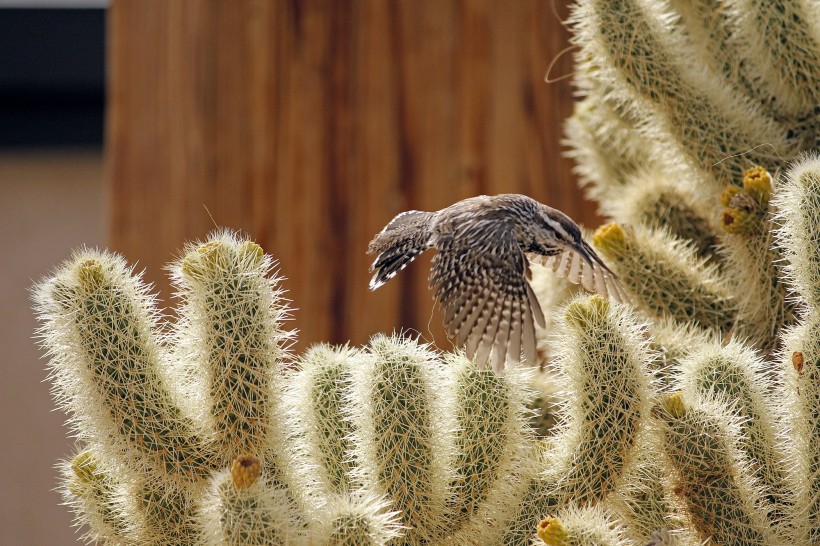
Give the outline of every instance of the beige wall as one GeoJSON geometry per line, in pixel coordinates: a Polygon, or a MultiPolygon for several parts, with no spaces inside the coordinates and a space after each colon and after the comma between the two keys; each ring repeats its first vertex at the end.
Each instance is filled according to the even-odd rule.
{"type": "Polygon", "coordinates": [[[55,462],[71,451],[63,414],[53,410],[42,354],[32,339],[35,323],[30,307],[28,288],[70,253],[72,248],[85,244],[91,246],[104,245],[104,233],[102,157],[99,152],[0,152],[0,315],[2,322],[0,329],[0,440],[2,446],[2,470],[0,474],[0,544],[11,546],[58,546],[78,543],[75,531],[70,525],[71,518],[54,489],[56,485],[55,462]]]}

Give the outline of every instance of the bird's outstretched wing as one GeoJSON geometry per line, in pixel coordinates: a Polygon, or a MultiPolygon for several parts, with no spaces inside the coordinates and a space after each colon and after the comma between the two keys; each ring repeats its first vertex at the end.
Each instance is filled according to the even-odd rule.
{"type": "Polygon", "coordinates": [[[504,370],[506,361],[519,363],[522,349],[526,360],[534,364],[536,356],[535,321],[543,327],[544,317],[541,308],[526,278],[529,274],[527,259],[513,235],[503,223],[481,222],[479,226],[471,226],[470,234],[458,233],[440,238],[436,245],[439,251],[433,259],[430,280],[437,301],[444,311],[444,321],[449,335],[457,345],[465,347],[468,358],[473,358],[480,369],[486,369],[491,349],[494,349],[493,369],[498,373],[504,370]]]}
{"type": "Polygon", "coordinates": [[[555,274],[576,284],[580,284],[586,289],[619,302],[627,302],[628,298],[616,276],[603,262],[593,249],[582,239],[578,248],[566,247],[551,255],[529,253],[529,257],[535,262],[554,270],[555,274]]]}
{"type": "Polygon", "coordinates": [[[413,210],[399,214],[390,221],[370,242],[367,254],[378,254],[370,270],[376,272],[370,282],[369,290],[375,290],[393,277],[408,265],[421,253],[431,246],[430,235],[430,226],[435,213],[431,212],[413,210]]]}

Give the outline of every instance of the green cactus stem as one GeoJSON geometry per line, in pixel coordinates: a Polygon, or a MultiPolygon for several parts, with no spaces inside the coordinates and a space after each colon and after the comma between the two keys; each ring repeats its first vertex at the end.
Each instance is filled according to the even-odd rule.
{"type": "Polygon", "coordinates": [[[117,485],[108,472],[102,468],[98,460],[90,450],[82,450],[69,461],[64,461],[59,465],[64,481],[63,498],[73,509],[76,524],[84,529],[83,540],[87,542],[133,544],[126,537],[128,522],[118,498],[117,485]]]}
{"type": "Polygon", "coordinates": [[[353,425],[347,403],[351,396],[351,359],[366,358],[360,351],[347,347],[334,347],[324,344],[318,344],[309,348],[299,361],[299,370],[291,375],[287,390],[288,413],[290,417],[290,428],[300,440],[297,448],[305,460],[315,461],[318,465],[308,470],[317,486],[324,492],[339,494],[356,489],[360,484],[354,482],[354,462],[351,456],[355,446],[356,430],[353,425]]]}
{"type": "Polygon", "coordinates": [[[202,543],[211,546],[233,545],[237,546],[306,544],[303,529],[304,525],[294,513],[287,491],[283,488],[270,482],[264,474],[261,459],[251,455],[241,455],[233,461],[230,469],[213,475],[210,487],[203,497],[200,517],[202,529],[202,543]]]}
{"type": "Polygon", "coordinates": [[[172,481],[167,482],[150,478],[128,484],[126,491],[126,512],[134,515],[134,527],[129,534],[137,544],[156,546],[196,545],[200,539],[201,529],[196,517],[197,502],[202,488],[195,488],[179,485],[172,481]]]}
{"type": "Polygon", "coordinates": [[[565,421],[555,433],[552,467],[558,477],[556,496],[583,505],[595,503],[617,488],[626,469],[634,461],[636,444],[647,419],[652,388],[648,365],[650,359],[641,329],[623,307],[619,307],[596,295],[576,298],[566,307],[560,329],[561,337],[557,365],[563,378],[567,397],[565,421]]]}
{"type": "Polygon", "coordinates": [[[319,524],[311,528],[308,540],[309,546],[382,546],[401,539],[405,531],[400,522],[400,512],[388,510],[389,503],[383,498],[370,494],[351,495],[343,494],[334,497],[321,515],[319,524]]]}
{"type": "Polygon", "coordinates": [[[489,370],[483,371],[461,353],[445,357],[447,400],[456,419],[456,427],[454,437],[456,456],[454,461],[455,477],[450,486],[454,494],[448,502],[448,509],[451,513],[450,528],[457,535],[449,539],[455,542],[484,544],[498,542],[497,529],[483,523],[488,520],[497,521],[509,517],[514,509],[510,502],[519,488],[516,473],[526,462],[535,447],[534,438],[528,422],[531,412],[526,408],[533,394],[528,389],[532,374],[526,369],[514,369],[500,376],[489,370]]]}
{"type": "Polygon", "coordinates": [[[780,272],[782,260],[779,250],[772,245],[772,220],[769,203],[772,193],[772,177],[763,167],[755,167],[744,172],[742,187],[729,185],[720,197],[723,205],[722,224],[726,233],[721,250],[726,275],[731,278],[731,286],[737,306],[737,322],[734,334],[768,353],[776,349],[778,330],[795,322],[793,301],[787,298],[787,291],[780,272]]]}
{"type": "Polygon", "coordinates": [[[777,212],[776,220],[777,228],[775,235],[777,244],[786,260],[785,273],[799,303],[811,309],[820,309],[820,239],[817,234],[820,233],[820,155],[816,152],[802,156],[790,166],[783,178],[779,179],[773,202],[774,208],[777,212]]]}
{"type": "Polygon", "coordinates": [[[85,250],[78,252],[49,279],[36,287],[34,296],[40,321],[42,342],[51,357],[50,366],[56,400],[69,414],[69,420],[80,438],[87,441],[100,457],[141,476],[146,472],[182,483],[190,483],[204,478],[211,468],[199,429],[177,406],[162,369],[159,344],[155,332],[158,326],[158,313],[146,286],[138,276],[133,276],[122,258],[106,252],[85,250]]]}
{"type": "Polygon", "coordinates": [[[652,145],[608,102],[602,92],[589,91],[590,95],[575,103],[573,115],[565,122],[566,143],[571,147],[567,155],[575,160],[577,165],[576,170],[589,198],[600,202],[602,206],[606,206],[607,200],[617,194],[617,189],[627,186],[634,176],[652,169],[653,164],[649,151],[652,145]]]}
{"type": "Polygon", "coordinates": [[[718,237],[709,220],[711,214],[699,200],[686,182],[679,180],[677,176],[661,174],[660,171],[635,175],[618,193],[601,204],[608,216],[619,222],[638,223],[650,229],[662,229],[674,237],[687,242],[693,247],[698,257],[704,259],[717,260],[718,237]]]}
{"type": "Polygon", "coordinates": [[[279,277],[269,275],[274,264],[256,243],[242,240],[228,232],[218,232],[205,243],[189,246],[184,256],[172,269],[181,301],[180,318],[172,336],[173,355],[181,367],[194,362],[198,369],[188,374],[203,383],[204,399],[197,407],[200,420],[207,424],[210,440],[216,452],[216,465],[225,468],[238,453],[249,453],[261,457],[267,464],[282,470],[290,465],[286,460],[278,461],[275,446],[282,445],[285,432],[277,415],[281,413],[282,381],[281,369],[292,334],[281,329],[280,325],[287,318],[288,308],[278,287],[279,277]]]}
{"type": "Polygon", "coordinates": [[[696,253],[692,247],[662,231],[650,230],[637,226],[625,228],[617,224],[607,224],[597,229],[592,242],[610,261],[609,265],[616,273],[637,307],[649,317],[655,320],[671,318],[682,324],[692,323],[716,333],[727,333],[734,325],[734,306],[728,290],[722,283],[718,267],[697,257],[696,253]]]}
{"type": "Polygon", "coordinates": [[[353,387],[349,405],[353,414],[353,421],[359,433],[355,440],[354,457],[358,479],[389,499],[401,512],[401,524],[408,528],[404,541],[408,544],[420,544],[440,539],[446,532],[448,516],[447,507],[453,481],[452,463],[454,456],[452,443],[446,439],[455,427],[442,404],[439,388],[443,384],[442,371],[436,354],[412,340],[378,334],[370,340],[369,358],[353,359],[352,364],[353,387]]]}
{"type": "Polygon", "coordinates": [[[785,380],[786,394],[783,398],[784,410],[788,418],[787,437],[792,456],[791,465],[794,475],[791,489],[796,498],[791,515],[791,523],[794,528],[795,544],[820,545],[820,448],[820,351],[820,312],[815,310],[801,323],[784,334],[783,349],[780,361],[780,371],[785,380]]]}
{"type": "Polygon", "coordinates": [[[778,540],[772,531],[765,512],[760,509],[760,494],[751,475],[750,469],[735,444],[737,436],[737,420],[706,400],[687,401],[678,393],[667,397],[652,410],[658,421],[660,437],[667,462],[667,471],[672,478],[674,493],[685,507],[692,530],[698,534],[700,540],[713,540],[716,544],[733,545],[780,545],[785,543],[778,540]]]}
{"type": "Polygon", "coordinates": [[[639,447],[641,456],[637,463],[630,468],[621,487],[606,499],[606,503],[627,527],[630,536],[640,543],[649,542],[657,530],[662,529],[682,530],[684,523],[676,511],[665,490],[664,485],[665,472],[663,466],[658,462],[656,446],[648,442],[639,447]]]}
{"type": "Polygon", "coordinates": [[[817,68],[820,64],[820,36],[817,32],[819,25],[816,2],[802,0],[772,0],[765,2],[746,0],[734,0],[727,4],[727,13],[734,23],[732,29],[740,51],[745,53],[744,58],[753,68],[765,86],[769,87],[780,108],[791,117],[798,118],[811,114],[813,108],[820,103],[820,83],[817,76],[817,68]],[[765,34],[761,36],[760,30],[765,28],[765,34]]]}
{"type": "Polygon", "coordinates": [[[514,513],[504,521],[502,537],[497,543],[506,546],[530,546],[534,528],[544,515],[551,513],[558,507],[560,499],[552,494],[556,489],[554,477],[550,470],[552,463],[551,454],[553,449],[551,440],[547,439],[539,442],[532,455],[518,472],[520,477],[519,490],[511,498],[515,508],[514,513]]]}
{"type": "Polygon", "coordinates": [[[680,363],[682,371],[681,382],[684,393],[712,400],[738,419],[738,446],[751,463],[750,469],[762,492],[761,508],[767,512],[767,520],[776,526],[786,523],[787,508],[792,501],[788,473],[788,467],[782,445],[776,434],[785,426],[784,416],[774,401],[774,394],[783,394],[773,382],[763,361],[753,350],[734,341],[722,346],[715,343],[705,345],[696,350],[680,363]]]}

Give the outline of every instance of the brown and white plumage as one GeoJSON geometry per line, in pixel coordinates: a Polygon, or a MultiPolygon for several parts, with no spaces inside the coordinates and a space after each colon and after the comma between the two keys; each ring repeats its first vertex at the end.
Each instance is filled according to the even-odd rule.
{"type": "Polygon", "coordinates": [[[426,249],[435,247],[438,251],[432,261],[430,284],[437,302],[443,309],[448,336],[484,369],[493,350],[493,369],[500,373],[508,362],[520,362],[522,350],[526,361],[535,362],[535,323],[544,326],[544,315],[529,283],[530,275],[529,258],[550,268],[558,275],[617,301],[625,301],[625,295],[615,276],[583,239],[579,227],[565,214],[523,195],[505,194],[465,199],[437,212],[411,211],[399,214],[370,242],[368,253],[378,254],[371,268],[375,273],[369,287],[374,291],[401,270],[426,249]]]}

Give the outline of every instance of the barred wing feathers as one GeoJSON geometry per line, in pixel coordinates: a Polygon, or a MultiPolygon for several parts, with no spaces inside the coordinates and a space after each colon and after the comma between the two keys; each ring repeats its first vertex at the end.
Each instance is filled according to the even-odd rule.
{"type": "Polygon", "coordinates": [[[532,260],[551,269],[555,274],[576,284],[580,284],[586,289],[619,302],[627,302],[628,298],[616,276],[601,260],[592,248],[582,241],[583,251],[568,247],[553,255],[547,256],[532,253],[528,254],[532,260]]]}
{"type": "Polygon", "coordinates": [[[478,237],[459,234],[440,238],[437,244],[438,252],[432,261],[431,284],[437,301],[444,311],[444,321],[449,335],[458,346],[464,346],[469,358],[474,358],[481,370],[487,367],[491,351],[494,350],[493,370],[502,372],[507,361],[519,363],[522,349],[527,362],[535,362],[536,353],[535,322],[543,327],[545,321],[541,308],[527,280],[529,269],[527,259],[512,233],[503,226],[486,222],[479,228],[487,232],[478,237]],[[477,240],[491,243],[476,246],[477,240]]]}

